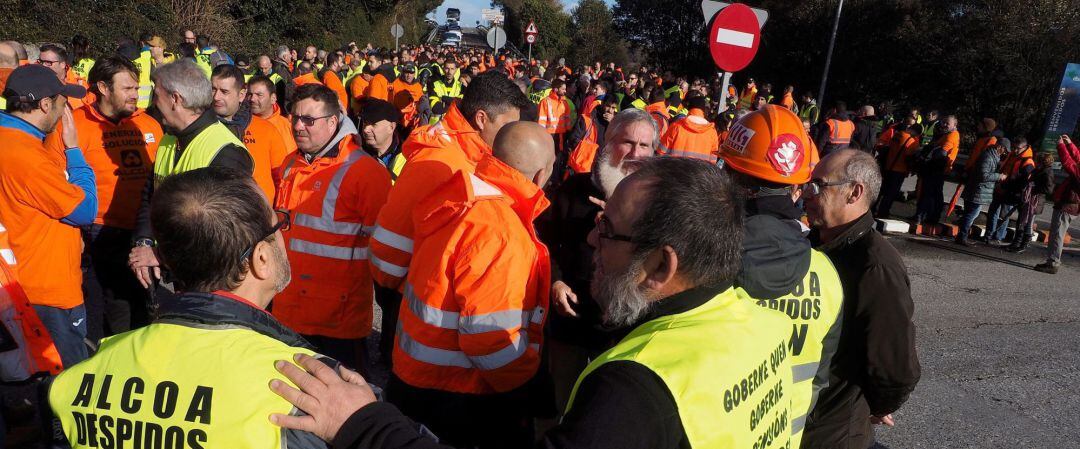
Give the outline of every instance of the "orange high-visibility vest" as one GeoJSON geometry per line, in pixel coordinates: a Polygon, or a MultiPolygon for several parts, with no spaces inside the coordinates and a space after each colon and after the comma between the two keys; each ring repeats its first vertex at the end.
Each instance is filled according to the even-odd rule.
{"type": "Polygon", "coordinates": [[[492,150],[467,121],[454,102],[438,123],[416,129],[402,145],[402,155],[408,160],[389,195],[386,206],[381,210],[371,242],[371,265],[373,277],[377,283],[388,288],[400,288],[409,269],[414,247],[414,206],[444,184],[458,171],[474,172],[476,164],[484,155],[491,154],[492,150]]]}
{"type": "Polygon", "coordinates": [[[850,144],[855,127],[854,123],[849,120],[844,120],[830,119],[826,121],[829,131],[829,138],[827,144],[830,147],[845,148],[850,144]]]}
{"type": "Polygon", "coordinates": [[[599,147],[598,143],[599,135],[598,128],[594,120],[589,116],[582,116],[585,128],[585,136],[571,153],[568,160],[568,167],[575,173],[590,173],[599,147]]]}
{"type": "Polygon", "coordinates": [[[571,109],[567,103],[567,99],[558,97],[554,92],[540,100],[538,107],[539,112],[538,119],[538,123],[546,129],[549,134],[563,134],[571,130],[572,126],[570,122],[571,109]]]}
{"type": "Polygon", "coordinates": [[[972,149],[966,162],[964,167],[965,171],[970,171],[977,161],[983,151],[991,146],[995,145],[997,142],[997,138],[993,136],[987,136],[978,139],[972,149]]]}
{"type": "Polygon", "coordinates": [[[458,171],[444,184],[416,206],[416,250],[405,287],[393,357],[393,372],[401,380],[414,387],[469,394],[487,394],[510,391],[523,385],[535,375],[539,366],[544,322],[549,305],[550,261],[547,249],[538,239],[532,222],[548,205],[542,190],[515,170],[491,156],[484,156],[473,173],[458,171]]]}
{"type": "Polygon", "coordinates": [[[662,136],[666,132],[670,116],[667,110],[667,106],[665,102],[657,102],[647,105],[645,110],[652,116],[657,125],[658,134],[662,136]]]}
{"type": "Polygon", "coordinates": [[[719,137],[712,123],[707,121],[700,110],[695,109],[684,119],[673,122],[662,136],[658,150],[659,155],[692,158],[715,164],[719,158],[719,137]]]}
{"type": "Polygon", "coordinates": [[[15,272],[16,260],[8,241],[6,228],[0,225],[0,288],[0,323],[11,337],[14,347],[0,353],[0,381],[9,382],[24,381],[39,373],[58,374],[63,368],[60,356],[47,330],[40,320],[17,280],[15,272]]]}
{"type": "Polygon", "coordinates": [[[373,311],[372,301],[374,293],[368,262],[368,245],[378,212],[385,202],[391,183],[387,170],[376,160],[363,151],[353,134],[348,134],[339,142],[336,150],[309,163],[300,152],[292,153],[281,168],[281,182],[276,207],[292,212],[291,228],[283,233],[292,272],[292,280],[286,289],[275,297],[273,313],[282,323],[302,334],[348,339],[365,337],[371,332],[373,311]]]}

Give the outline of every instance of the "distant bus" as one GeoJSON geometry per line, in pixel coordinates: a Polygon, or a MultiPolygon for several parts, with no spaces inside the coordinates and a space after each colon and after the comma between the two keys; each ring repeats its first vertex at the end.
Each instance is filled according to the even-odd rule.
{"type": "Polygon", "coordinates": [[[451,19],[455,21],[461,20],[460,19],[460,10],[456,8],[448,8],[446,12],[446,16],[448,20],[451,19]]]}

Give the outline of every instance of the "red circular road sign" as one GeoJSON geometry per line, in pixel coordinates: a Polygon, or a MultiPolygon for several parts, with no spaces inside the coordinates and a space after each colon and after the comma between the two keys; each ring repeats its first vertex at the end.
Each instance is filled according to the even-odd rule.
{"type": "Polygon", "coordinates": [[[747,66],[753,59],[759,47],[760,41],[760,28],[756,16],[750,7],[740,3],[735,3],[726,7],[716,14],[712,20],[709,33],[709,42],[710,52],[716,65],[724,71],[733,72],[741,70],[747,66]]]}
{"type": "Polygon", "coordinates": [[[536,40],[536,34],[527,34],[526,37],[526,42],[530,44],[534,44],[536,40]]]}

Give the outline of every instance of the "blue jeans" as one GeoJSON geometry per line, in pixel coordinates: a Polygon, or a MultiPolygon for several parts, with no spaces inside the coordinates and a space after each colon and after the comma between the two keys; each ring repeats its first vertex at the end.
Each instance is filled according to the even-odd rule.
{"type": "Polygon", "coordinates": [[[63,309],[40,305],[32,305],[41,321],[50,334],[60,356],[64,367],[69,367],[89,357],[88,348],[85,341],[87,335],[86,310],[84,305],[80,305],[71,309],[63,309]]]}
{"type": "Polygon", "coordinates": [[[1009,218],[1013,212],[1017,210],[1018,205],[1014,204],[1008,204],[995,201],[991,203],[988,213],[986,233],[985,235],[988,240],[998,240],[1000,241],[1005,239],[1009,222],[1009,218]]]}
{"type": "Polygon", "coordinates": [[[959,234],[960,239],[966,239],[969,235],[971,226],[978,217],[984,205],[972,203],[967,201],[964,202],[965,209],[965,213],[962,219],[959,234]]]}

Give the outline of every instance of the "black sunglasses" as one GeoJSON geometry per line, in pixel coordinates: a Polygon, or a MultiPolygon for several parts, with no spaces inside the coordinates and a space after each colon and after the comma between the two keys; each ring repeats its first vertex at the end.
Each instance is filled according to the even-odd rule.
{"type": "Polygon", "coordinates": [[[271,230],[250,246],[242,253],[240,260],[245,260],[250,257],[258,243],[266,240],[279,231],[286,231],[290,229],[291,225],[291,213],[286,210],[275,210],[275,214],[277,215],[278,222],[271,230]]]}
{"type": "Polygon", "coordinates": [[[291,117],[293,123],[301,122],[307,127],[314,126],[315,122],[319,120],[336,116],[332,114],[328,115],[319,117],[315,117],[300,115],[295,115],[291,117]]]}
{"type": "Polygon", "coordinates": [[[636,243],[636,239],[630,236],[617,234],[612,231],[612,226],[609,220],[601,212],[597,218],[596,224],[598,237],[609,240],[628,242],[632,243],[636,243]]]}

